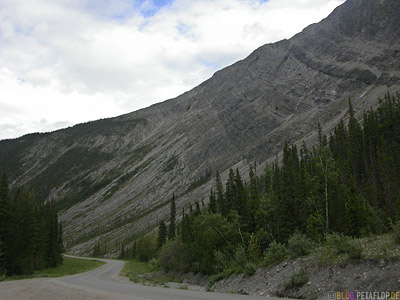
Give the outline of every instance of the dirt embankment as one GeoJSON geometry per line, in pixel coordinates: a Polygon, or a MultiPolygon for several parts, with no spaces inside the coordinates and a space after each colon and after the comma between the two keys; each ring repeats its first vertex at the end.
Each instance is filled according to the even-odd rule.
{"type": "MultiPolygon", "coordinates": [[[[400,292],[400,259],[387,259],[363,261],[344,265],[322,265],[308,258],[291,260],[266,268],[258,268],[253,276],[243,274],[235,274],[219,281],[210,286],[211,277],[198,274],[173,274],[175,282],[165,282],[163,286],[174,288],[197,290],[208,290],[218,292],[239,294],[268,297],[277,297],[297,299],[320,299],[341,300],[346,299],[346,292],[366,292],[400,292]],[[338,298],[338,292],[343,294],[338,298]]],[[[365,293],[363,299],[378,299],[376,298],[368,298],[365,293]]]]}
{"type": "Polygon", "coordinates": [[[253,276],[248,276],[244,274],[237,275],[233,275],[214,284],[210,289],[214,291],[236,293],[253,295],[296,298],[297,299],[337,299],[337,292],[387,292],[400,291],[400,260],[395,260],[365,261],[354,264],[348,264],[345,266],[324,266],[308,261],[298,259],[281,263],[277,265],[266,268],[259,268],[253,276]],[[329,298],[329,294],[335,292],[335,298],[329,298]]]}

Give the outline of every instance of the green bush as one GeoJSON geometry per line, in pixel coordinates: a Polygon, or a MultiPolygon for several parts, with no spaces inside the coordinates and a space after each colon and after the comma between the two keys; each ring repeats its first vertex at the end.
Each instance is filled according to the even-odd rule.
{"type": "Polygon", "coordinates": [[[242,247],[238,247],[236,250],[235,254],[235,258],[233,262],[233,266],[234,265],[239,269],[242,271],[247,263],[248,263],[248,259],[247,258],[245,249],[242,247]]]}
{"type": "Polygon", "coordinates": [[[280,297],[284,298],[289,297],[295,297],[295,292],[296,292],[308,282],[309,278],[307,272],[303,269],[298,272],[293,274],[290,279],[290,280],[283,284],[282,289],[281,291],[278,291],[277,296],[280,297]]]}
{"type": "Polygon", "coordinates": [[[335,233],[333,234],[328,234],[326,237],[326,247],[333,250],[335,254],[339,255],[343,254],[347,254],[351,260],[361,260],[363,252],[363,248],[361,242],[355,239],[339,234],[335,233]]]}
{"type": "Polygon", "coordinates": [[[309,254],[313,248],[313,244],[311,240],[304,234],[302,234],[297,232],[291,236],[288,241],[288,249],[291,257],[295,258],[305,256],[309,254]]]}
{"type": "Polygon", "coordinates": [[[250,239],[250,241],[248,247],[248,256],[250,261],[256,264],[258,264],[260,260],[260,255],[261,251],[259,243],[257,238],[255,234],[253,233],[252,232],[250,239]]]}
{"type": "Polygon", "coordinates": [[[244,270],[244,271],[247,275],[251,275],[250,276],[255,274],[256,270],[256,266],[253,262],[249,262],[245,265],[244,270]]]}
{"type": "Polygon", "coordinates": [[[226,277],[228,277],[233,274],[237,274],[246,272],[245,268],[249,261],[248,261],[245,249],[240,245],[235,251],[234,255],[228,251],[215,251],[214,253],[216,264],[217,262],[216,270],[224,273],[226,277]]]}
{"type": "Polygon", "coordinates": [[[225,278],[226,278],[226,276],[224,272],[220,272],[220,273],[215,274],[211,276],[210,280],[207,285],[207,290],[210,291],[211,287],[217,282],[225,278]]]}
{"type": "Polygon", "coordinates": [[[225,251],[216,250],[215,252],[214,250],[214,255],[216,263],[216,270],[220,272],[221,272],[227,269],[231,266],[232,262],[232,253],[225,251]]]}
{"type": "Polygon", "coordinates": [[[136,254],[137,258],[142,262],[147,262],[156,256],[156,242],[154,238],[154,236],[145,236],[137,241],[136,254]]]}
{"type": "Polygon", "coordinates": [[[158,270],[160,265],[159,264],[159,260],[155,258],[152,258],[149,262],[149,266],[151,271],[155,271],[158,270]]]}
{"type": "Polygon", "coordinates": [[[349,257],[351,260],[356,261],[361,260],[362,258],[363,252],[363,248],[361,242],[357,240],[353,239],[349,239],[347,245],[345,252],[349,257]]]}
{"type": "Polygon", "coordinates": [[[160,250],[159,255],[159,264],[163,270],[167,271],[174,270],[180,272],[184,272],[189,270],[190,266],[190,253],[187,248],[181,240],[182,239],[178,238],[172,241],[168,241],[160,250]]]}
{"type": "Polygon", "coordinates": [[[289,254],[289,252],[287,248],[283,244],[273,241],[269,246],[264,253],[264,257],[263,259],[266,266],[276,263],[278,263],[288,258],[289,254]]]}

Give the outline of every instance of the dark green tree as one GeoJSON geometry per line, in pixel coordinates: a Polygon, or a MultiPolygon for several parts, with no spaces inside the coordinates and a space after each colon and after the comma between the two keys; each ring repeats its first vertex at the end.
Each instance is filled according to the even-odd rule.
{"type": "Polygon", "coordinates": [[[7,272],[8,254],[8,250],[6,246],[9,239],[10,229],[10,197],[8,185],[8,179],[6,175],[3,175],[0,182],[0,274],[7,272]]]}
{"type": "Polygon", "coordinates": [[[215,195],[213,192],[213,189],[211,189],[209,199],[209,208],[208,208],[210,213],[213,214],[217,213],[217,203],[215,195]]]}
{"type": "Polygon", "coordinates": [[[175,230],[176,212],[175,195],[174,193],[171,200],[170,209],[170,220],[168,232],[168,238],[169,240],[173,240],[174,239],[176,234],[175,230]]]}
{"type": "Polygon", "coordinates": [[[157,243],[157,249],[161,249],[162,246],[166,243],[167,235],[167,228],[164,221],[162,220],[161,220],[159,225],[159,229],[157,243]]]}
{"type": "Polygon", "coordinates": [[[235,184],[235,175],[233,169],[230,168],[229,171],[228,179],[226,183],[225,194],[223,200],[224,198],[223,204],[223,208],[221,212],[223,216],[227,216],[230,213],[231,209],[236,209],[235,202],[235,189],[236,191],[235,184]]]}
{"type": "Polygon", "coordinates": [[[227,214],[226,209],[224,193],[223,187],[220,175],[218,171],[216,173],[215,185],[216,193],[217,211],[223,215],[225,215],[227,214]]]}

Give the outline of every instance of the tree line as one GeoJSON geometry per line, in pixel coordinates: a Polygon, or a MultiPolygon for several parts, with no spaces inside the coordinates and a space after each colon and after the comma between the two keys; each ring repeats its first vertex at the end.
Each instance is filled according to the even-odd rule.
{"type": "Polygon", "coordinates": [[[327,138],[318,127],[318,143],[309,150],[304,143],[300,147],[286,143],[283,150],[282,159],[267,166],[263,175],[256,176],[256,164],[249,167],[249,182],[244,182],[238,169],[230,169],[227,181],[223,184],[220,175],[216,173],[215,183],[210,192],[208,207],[197,202],[182,212],[181,221],[176,225],[175,196],[171,200],[171,213],[168,226],[161,220],[158,236],[141,239],[134,244],[134,249],[124,250],[124,255],[146,260],[157,256],[164,269],[199,272],[210,274],[217,273],[231,264],[236,264],[241,260],[244,267],[249,261],[257,264],[262,255],[280,247],[304,239],[320,244],[331,234],[338,234],[351,237],[360,237],[388,232],[400,219],[400,94],[393,96],[387,95],[380,100],[378,110],[365,112],[361,122],[357,120],[350,100],[347,125],[342,120],[327,138]]]}
{"type": "Polygon", "coordinates": [[[55,202],[42,203],[38,204],[32,192],[24,188],[17,191],[14,196],[10,195],[8,180],[6,174],[1,178],[0,185],[0,275],[16,275],[29,274],[37,270],[51,267],[55,267],[62,263],[62,254],[63,248],[61,223],[58,220],[58,214],[55,202]]]}

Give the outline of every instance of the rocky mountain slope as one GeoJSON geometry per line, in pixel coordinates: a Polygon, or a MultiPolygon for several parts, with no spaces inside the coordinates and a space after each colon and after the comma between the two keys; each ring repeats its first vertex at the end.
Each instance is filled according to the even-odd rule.
{"type": "Polygon", "coordinates": [[[346,114],[348,99],[352,100],[358,114],[377,105],[377,98],[388,92],[400,91],[400,0],[347,0],[326,19],[305,29],[293,38],[262,46],[245,59],[217,72],[211,78],[192,90],[178,97],[123,116],[83,124],[51,133],[27,135],[18,139],[0,141],[0,171],[9,173],[13,188],[23,185],[33,186],[39,198],[56,199],[62,211],[61,218],[64,222],[64,238],[70,251],[79,254],[90,253],[95,242],[99,240],[110,242],[129,242],[167,216],[169,211],[168,202],[174,192],[177,197],[178,211],[197,200],[207,199],[215,170],[223,171],[232,166],[245,168],[250,161],[264,162],[282,148],[284,141],[295,142],[304,140],[310,145],[314,142],[317,123],[321,123],[326,134],[346,114]]]}

